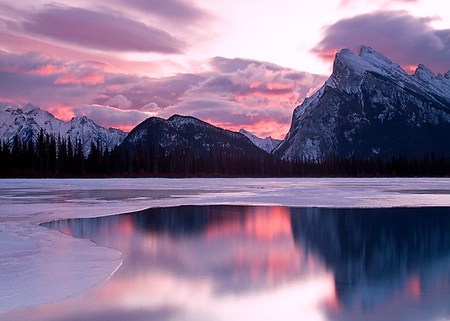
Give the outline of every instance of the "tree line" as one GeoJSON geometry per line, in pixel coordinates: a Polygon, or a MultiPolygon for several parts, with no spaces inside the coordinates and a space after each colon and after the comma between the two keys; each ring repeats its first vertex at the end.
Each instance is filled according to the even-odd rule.
{"type": "Polygon", "coordinates": [[[262,156],[256,156],[245,154],[238,155],[229,153],[225,150],[200,156],[188,149],[180,148],[168,151],[158,146],[149,149],[141,147],[132,152],[119,146],[112,149],[104,148],[99,142],[91,144],[89,153],[84,155],[82,142],[45,134],[41,130],[36,140],[30,140],[25,144],[16,136],[11,145],[4,141],[0,145],[0,177],[393,177],[439,177],[450,176],[450,157],[441,155],[431,155],[416,159],[409,159],[399,155],[386,160],[378,158],[363,159],[355,157],[348,158],[332,157],[318,159],[284,160],[269,154],[262,156]]]}

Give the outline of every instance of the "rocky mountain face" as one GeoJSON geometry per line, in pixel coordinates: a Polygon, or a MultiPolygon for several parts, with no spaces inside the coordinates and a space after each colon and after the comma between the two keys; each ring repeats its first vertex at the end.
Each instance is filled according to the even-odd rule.
{"type": "Polygon", "coordinates": [[[359,56],[347,49],[343,49],[336,55],[332,75],[318,91],[294,110],[291,127],[285,139],[274,151],[275,155],[288,159],[315,159],[334,155],[347,158],[353,156],[364,158],[377,157],[386,159],[396,155],[412,158],[434,155],[438,156],[443,155],[450,156],[450,72],[444,75],[435,75],[423,65],[419,65],[414,75],[409,75],[399,66],[369,47],[362,47],[359,56]]]}
{"type": "Polygon", "coordinates": [[[28,104],[22,108],[15,109],[11,108],[0,109],[0,141],[11,145],[16,135],[24,144],[31,140],[36,140],[42,128],[44,134],[54,135],[61,138],[70,139],[73,144],[80,139],[86,156],[89,152],[91,147],[91,143],[97,144],[99,141],[103,148],[111,149],[120,144],[127,134],[120,130],[111,128],[107,129],[96,124],[91,120],[86,117],[75,117],[67,122],[61,120],[55,117],[50,113],[32,105],[28,104]]]}
{"type": "Polygon", "coordinates": [[[244,135],[251,140],[253,144],[254,144],[261,149],[269,153],[270,153],[283,141],[281,140],[275,139],[271,137],[261,138],[248,131],[244,129],[242,129],[238,132],[244,135]]]}
{"type": "Polygon", "coordinates": [[[243,134],[216,127],[193,117],[185,116],[175,115],[166,120],[156,117],[149,118],[134,128],[124,140],[119,147],[133,153],[138,151],[147,152],[163,150],[165,154],[169,154],[178,151],[188,152],[196,157],[207,157],[220,154],[233,155],[241,157],[246,155],[254,157],[263,156],[267,156],[268,154],[256,146],[243,134]]]}

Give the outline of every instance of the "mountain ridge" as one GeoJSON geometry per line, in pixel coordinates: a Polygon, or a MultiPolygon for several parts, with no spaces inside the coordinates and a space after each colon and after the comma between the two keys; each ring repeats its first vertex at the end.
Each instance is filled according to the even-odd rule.
{"type": "Polygon", "coordinates": [[[31,104],[27,104],[21,108],[15,108],[6,106],[0,109],[0,141],[6,142],[9,146],[12,144],[15,136],[18,136],[22,143],[26,143],[31,140],[35,141],[40,131],[43,130],[44,134],[53,135],[57,138],[71,139],[72,143],[81,140],[83,151],[86,155],[90,154],[91,144],[97,145],[98,141],[103,149],[111,149],[119,145],[126,135],[126,133],[120,130],[112,128],[105,128],[98,125],[86,116],[78,117],[74,117],[69,121],[64,121],[57,118],[54,115],[31,104]]]}
{"type": "Polygon", "coordinates": [[[129,133],[120,146],[121,148],[126,147],[135,150],[139,143],[144,149],[150,146],[162,148],[168,151],[172,151],[177,148],[190,149],[195,152],[198,156],[208,154],[213,148],[228,149],[237,149],[243,152],[249,148],[254,152],[266,153],[243,134],[218,127],[196,118],[192,116],[185,116],[176,114],[166,119],[155,117],[150,117],[139,124],[129,133]],[[229,140],[233,141],[235,145],[229,142],[229,140]]]}
{"type": "Polygon", "coordinates": [[[435,75],[424,66],[419,65],[414,75],[408,75],[402,68],[371,48],[363,46],[358,56],[348,49],[344,49],[337,53],[333,66],[333,73],[321,88],[294,110],[291,127],[284,140],[273,152],[284,159],[320,159],[325,157],[336,156],[347,158],[354,156],[364,159],[374,157],[389,158],[400,154],[409,158],[418,158],[428,155],[450,154],[450,147],[445,138],[450,138],[450,76],[435,75]]]}
{"type": "Polygon", "coordinates": [[[283,140],[276,139],[271,137],[271,136],[263,138],[260,137],[244,129],[240,129],[239,132],[240,133],[244,135],[251,140],[253,144],[254,144],[261,149],[269,153],[273,153],[272,152],[282,141],[283,140]]]}

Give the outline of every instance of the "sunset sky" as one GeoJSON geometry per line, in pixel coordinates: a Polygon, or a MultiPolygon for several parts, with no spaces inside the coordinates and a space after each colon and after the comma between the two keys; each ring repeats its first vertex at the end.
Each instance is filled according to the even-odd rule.
{"type": "Polygon", "coordinates": [[[358,52],[361,45],[370,45],[412,73],[420,62],[436,73],[444,73],[450,70],[450,4],[441,0],[245,0],[114,0],[104,1],[72,0],[22,0],[18,1],[0,0],[0,101],[2,106],[32,103],[68,121],[73,116],[87,116],[103,126],[129,130],[146,118],[152,116],[168,117],[174,114],[190,115],[232,130],[247,129],[260,136],[283,138],[289,127],[293,109],[322,84],[331,71],[334,54],[340,49],[346,47],[358,52]]]}

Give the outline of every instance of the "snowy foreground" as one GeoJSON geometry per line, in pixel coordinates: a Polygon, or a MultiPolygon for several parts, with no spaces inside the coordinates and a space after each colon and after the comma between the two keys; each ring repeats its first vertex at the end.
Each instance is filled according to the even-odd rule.
{"type": "Polygon", "coordinates": [[[0,312],[27,306],[60,301],[81,294],[106,281],[122,264],[121,253],[113,249],[101,247],[87,240],[76,239],[38,225],[42,222],[64,218],[101,216],[129,212],[151,207],[187,205],[239,204],[244,205],[278,205],[304,207],[393,207],[450,206],[450,179],[419,179],[134,179],[46,180],[10,179],[0,180],[0,312]],[[72,255],[67,258],[66,249],[70,247],[72,255]]]}

